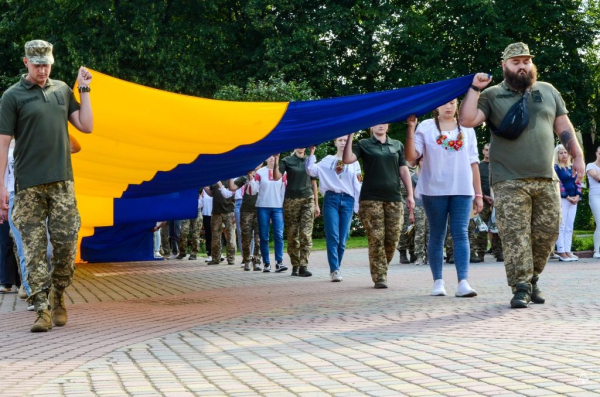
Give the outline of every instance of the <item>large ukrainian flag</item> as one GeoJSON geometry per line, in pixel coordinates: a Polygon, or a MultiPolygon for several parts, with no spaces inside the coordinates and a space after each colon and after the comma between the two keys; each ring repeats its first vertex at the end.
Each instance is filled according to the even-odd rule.
{"type": "Polygon", "coordinates": [[[302,102],[234,102],[213,100],[170,93],[123,81],[94,71],[92,103],[95,122],[93,134],[82,134],[70,126],[70,133],[81,143],[82,151],[72,156],[78,204],[82,219],[82,256],[84,260],[94,261],[150,259],[153,253],[140,243],[139,235],[151,241],[148,234],[153,222],[171,219],[188,219],[196,216],[198,188],[228,178],[243,175],[272,154],[317,144],[380,123],[404,121],[410,114],[422,115],[467,92],[473,75],[425,85],[374,93],[302,102]]]}

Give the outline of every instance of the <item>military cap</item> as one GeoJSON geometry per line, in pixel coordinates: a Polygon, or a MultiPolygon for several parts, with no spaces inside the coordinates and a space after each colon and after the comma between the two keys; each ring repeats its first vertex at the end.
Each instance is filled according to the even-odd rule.
{"type": "Polygon", "coordinates": [[[25,45],[25,56],[28,60],[30,62],[34,64],[45,64],[50,65],[54,63],[54,58],[52,52],[53,47],[51,43],[41,40],[34,40],[28,41],[25,45]]]}
{"type": "Polygon", "coordinates": [[[530,54],[529,48],[526,43],[518,42],[517,43],[513,43],[507,46],[503,52],[502,59],[505,61],[511,58],[521,56],[527,56],[533,58],[534,56],[530,54]]]}

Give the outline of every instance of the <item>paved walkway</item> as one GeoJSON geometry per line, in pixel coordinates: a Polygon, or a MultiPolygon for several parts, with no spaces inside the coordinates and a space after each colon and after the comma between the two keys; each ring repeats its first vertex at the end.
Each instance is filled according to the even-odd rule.
{"type": "Polygon", "coordinates": [[[468,300],[452,297],[457,284],[453,267],[445,266],[448,297],[430,297],[431,279],[428,267],[393,264],[389,271],[389,290],[373,290],[366,260],[366,250],[351,250],[345,258],[342,283],[330,283],[324,250],[311,255],[313,278],[302,279],[283,274],[242,271],[238,265],[206,266],[203,261],[180,261],[79,265],[73,286],[68,289],[69,324],[42,335],[28,332],[34,316],[14,294],[0,295],[0,352],[0,388],[2,395],[69,396],[157,396],[257,396],[404,396],[501,396],[600,395],[600,301],[598,293],[600,262],[589,259],[574,263],[550,262],[540,284],[547,296],[547,304],[515,311],[508,308],[510,296],[502,265],[494,262],[472,265],[470,279],[479,296],[468,300]]]}

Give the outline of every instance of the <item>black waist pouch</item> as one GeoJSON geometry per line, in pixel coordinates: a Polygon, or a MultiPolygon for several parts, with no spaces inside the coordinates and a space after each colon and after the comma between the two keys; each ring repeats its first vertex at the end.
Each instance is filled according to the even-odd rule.
{"type": "Polygon", "coordinates": [[[527,126],[529,121],[529,116],[527,104],[530,92],[526,91],[521,99],[514,104],[509,110],[502,121],[500,127],[496,128],[490,121],[487,122],[491,130],[495,135],[509,140],[513,140],[518,138],[527,126]]]}

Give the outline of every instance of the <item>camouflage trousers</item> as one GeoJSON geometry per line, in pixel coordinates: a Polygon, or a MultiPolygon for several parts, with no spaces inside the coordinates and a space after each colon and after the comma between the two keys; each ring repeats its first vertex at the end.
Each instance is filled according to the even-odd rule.
{"type": "Polygon", "coordinates": [[[425,211],[423,207],[416,206],[414,209],[414,215],[415,219],[414,228],[414,252],[417,258],[421,258],[427,263],[427,245],[429,234],[429,228],[425,211]]]}
{"type": "MultiPolygon", "coordinates": [[[[474,253],[479,257],[483,257],[487,251],[488,241],[488,232],[480,232],[476,233],[473,233],[469,235],[472,254],[474,253]]],[[[492,234],[492,254],[497,257],[502,255],[502,244],[498,234],[492,234]]],[[[483,210],[478,214],[485,224],[489,224],[493,207],[484,200],[483,210]]],[[[469,227],[475,229],[475,224],[471,221],[469,227]]]]}
{"type": "Polygon", "coordinates": [[[407,251],[411,253],[415,252],[415,234],[411,233],[407,233],[408,226],[411,224],[409,220],[409,214],[408,209],[405,203],[403,201],[402,205],[403,211],[403,220],[402,224],[400,237],[397,249],[403,251],[407,251]]]}
{"type": "Polygon", "coordinates": [[[165,257],[166,256],[171,254],[171,250],[169,238],[169,227],[168,222],[164,222],[166,223],[161,227],[160,231],[161,235],[161,247],[162,253],[165,257]]]}
{"type": "Polygon", "coordinates": [[[367,234],[369,254],[369,261],[371,274],[373,282],[382,281],[386,282],[388,266],[393,258],[395,250],[399,241],[404,212],[401,202],[387,202],[371,200],[362,200],[359,204],[359,216],[367,234]]]}
{"type": "Polygon", "coordinates": [[[214,257],[213,261],[220,261],[219,254],[221,252],[221,231],[225,231],[227,258],[228,264],[233,264],[235,259],[236,249],[236,229],[234,212],[229,212],[231,213],[217,214],[213,213],[211,219],[211,228],[212,234],[211,251],[214,257]]]}
{"type": "Polygon", "coordinates": [[[193,219],[183,220],[181,224],[181,230],[180,241],[179,245],[180,253],[187,253],[188,246],[190,250],[190,254],[194,255],[198,253],[199,247],[200,229],[202,225],[202,216],[201,211],[198,211],[197,218],[193,219]]]}
{"type": "Polygon", "coordinates": [[[248,265],[251,261],[256,265],[260,265],[261,261],[260,245],[258,225],[258,218],[256,210],[252,211],[245,211],[241,210],[240,217],[242,240],[242,249],[243,263],[248,265]],[[252,254],[251,250],[252,240],[254,240],[254,251],[252,254]]]}
{"type": "Polygon", "coordinates": [[[449,218],[448,217],[447,226],[447,232],[445,242],[444,244],[446,256],[446,260],[453,259],[454,255],[453,254],[454,244],[453,239],[451,234],[449,218]]]}
{"type": "Polygon", "coordinates": [[[283,207],[285,227],[287,231],[287,239],[288,245],[287,250],[291,263],[293,267],[302,266],[308,266],[308,260],[312,247],[312,238],[314,219],[315,205],[313,196],[309,197],[296,199],[285,198],[283,207]]]}
{"type": "Polygon", "coordinates": [[[48,303],[46,293],[52,288],[62,291],[72,283],[75,267],[75,259],[77,250],[78,234],[81,223],[76,201],[73,181],[62,181],[35,186],[24,189],[15,194],[12,215],[13,222],[21,234],[26,264],[27,281],[31,289],[28,301],[34,305],[37,311],[48,309],[48,303]],[[48,233],[53,247],[52,270],[49,274],[46,256],[48,244],[48,233]]]}
{"type": "Polygon", "coordinates": [[[557,238],[561,219],[561,208],[559,188],[558,183],[546,178],[530,178],[526,179],[509,180],[496,183],[493,187],[495,196],[496,220],[501,239],[505,247],[504,254],[508,285],[514,288],[517,283],[530,283],[532,277],[540,275],[543,271],[557,238]]]}

